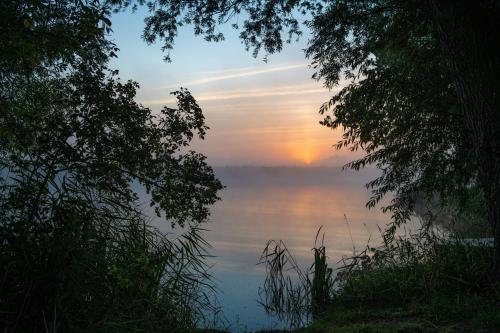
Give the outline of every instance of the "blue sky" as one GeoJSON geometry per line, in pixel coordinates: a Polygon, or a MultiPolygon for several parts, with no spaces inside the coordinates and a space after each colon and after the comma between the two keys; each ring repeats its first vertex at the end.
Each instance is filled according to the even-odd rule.
{"type": "Polygon", "coordinates": [[[209,43],[194,35],[191,26],[183,27],[180,31],[171,54],[172,63],[164,62],[160,44],[148,45],[140,38],[146,13],[140,10],[135,13],[128,12],[115,14],[112,19],[114,32],[112,38],[120,49],[117,60],[113,61],[112,66],[119,69],[121,79],[132,79],[140,83],[137,101],[157,111],[164,105],[175,106],[170,92],[182,87],[188,88],[203,108],[209,130],[206,140],[193,142],[192,148],[205,154],[212,165],[304,165],[321,163],[326,159],[331,164],[342,164],[355,157],[347,151],[335,151],[332,146],[340,137],[340,132],[325,128],[318,124],[321,117],[316,110],[332,95],[322,84],[311,79],[313,72],[308,66],[309,62],[304,56],[303,50],[306,46],[307,33],[298,42],[286,45],[281,53],[268,56],[267,63],[263,61],[263,54],[256,58],[246,51],[238,37],[238,32],[227,26],[221,28],[227,39],[219,43],[209,43]]]}

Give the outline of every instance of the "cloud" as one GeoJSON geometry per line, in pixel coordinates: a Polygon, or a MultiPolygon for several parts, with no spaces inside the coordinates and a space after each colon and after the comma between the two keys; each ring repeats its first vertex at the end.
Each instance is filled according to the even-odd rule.
{"type": "MultiPolygon", "coordinates": [[[[220,69],[203,71],[199,72],[200,74],[205,75],[217,75],[233,73],[241,72],[245,72],[263,69],[264,66],[268,66],[265,64],[263,64],[259,66],[253,66],[234,68],[220,69]]],[[[274,67],[279,67],[286,66],[288,65],[284,65],[280,66],[276,66],[274,67]]],[[[288,64],[291,65],[295,65],[293,64],[288,64]]]]}
{"type": "MultiPolygon", "coordinates": [[[[225,91],[215,91],[198,94],[193,94],[198,102],[226,100],[248,98],[257,98],[281,96],[312,94],[322,94],[330,92],[326,88],[320,87],[317,85],[308,84],[304,85],[297,85],[257,89],[241,89],[225,91]]],[[[142,100],[141,103],[149,105],[157,105],[174,103],[175,99],[172,98],[168,99],[156,99],[142,100]]]]}
{"type": "Polygon", "coordinates": [[[213,82],[257,75],[275,72],[293,70],[293,69],[302,68],[307,66],[307,64],[289,64],[291,65],[286,65],[271,67],[257,67],[243,68],[232,70],[227,70],[211,72],[217,74],[222,74],[224,75],[218,75],[210,76],[191,81],[179,83],[167,86],[160,87],[162,89],[177,88],[181,86],[186,87],[190,87],[195,85],[199,85],[213,82]],[[235,73],[229,74],[224,74],[229,72],[240,71],[235,73]]]}

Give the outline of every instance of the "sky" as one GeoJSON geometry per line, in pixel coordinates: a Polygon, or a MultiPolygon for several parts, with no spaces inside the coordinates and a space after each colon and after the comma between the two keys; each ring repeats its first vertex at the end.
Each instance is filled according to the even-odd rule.
{"type": "Polygon", "coordinates": [[[140,84],[137,101],[157,112],[165,105],[175,108],[175,101],[169,93],[183,87],[189,89],[203,110],[209,130],[204,141],[195,140],[190,148],[206,155],[210,164],[216,166],[293,166],[316,165],[341,165],[355,158],[354,154],[347,151],[337,151],[332,147],[340,138],[341,134],[339,130],[334,131],[319,124],[322,116],[318,114],[319,107],[339,88],[330,91],[311,78],[313,73],[303,51],[307,43],[307,33],[298,42],[286,45],[281,53],[268,56],[268,62],[263,62],[264,53],[254,59],[238,38],[238,33],[228,26],[220,28],[227,38],[224,42],[210,43],[194,35],[192,27],[184,27],[180,30],[171,55],[172,63],[164,62],[160,44],[148,45],[140,38],[146,13],[140,10],[133,14],[129,12],[116,14],[112,17],[113,33],[111,37],[120,49],[118,57],[111,65],[119,70],[122,80],[133,79],[140,84]]]}

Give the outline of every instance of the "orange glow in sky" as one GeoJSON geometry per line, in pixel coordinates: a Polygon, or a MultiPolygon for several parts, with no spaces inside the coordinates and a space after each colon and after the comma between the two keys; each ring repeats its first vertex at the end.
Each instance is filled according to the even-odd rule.
{"type": "Polygon", "coordinates": [[[290,157],[294,159],[300,163],[307,165],[317,162],[322,158],[326,158],[328,156],[322,156],[315,150],[314,146],[299,144],[301,143],[295,144],[292,142],[290,144],[289,151],[290,157]]]}
{"type": "Polygon", "coordinates": [[[113,24],[115,41],[120,48],[119,63],[113,64],[119,69],[123,80],[130,78],[138,81],[141,87],[136,100],[158,112],[165,105],[175,108],[175,101],[169,93],[183,87],[189,89],[203,110],[209,130],[204,141],[194,141],[190,148],[206,155],[210,164],[217,166],[234,165],[284,166],[289,165],[317,165],[326,162],[335,165],[343,164],[357,157],[347,151],[336,151],[333,147],[341,137],[341,133],[321,126],[318,122],[323,118],[318,113],[319,107],[341,88],[330,91],[311,78],[314,71],[310,69],[302,51],[306,45],[299,43],[287,45],[281,53],[270,56],[268,62],[263,62],[261,58],[254,58],[242,47],[235,32],[230,29],[224,32],[227,38],[224,43],[208,43],[193,36],[192,31],[180,31],[173,53],[172,64],[162,61],[164,55],[159,46],[147,46],[140,38],[143,21],[140,15],[124,16],[117,15],[113,24]]]}

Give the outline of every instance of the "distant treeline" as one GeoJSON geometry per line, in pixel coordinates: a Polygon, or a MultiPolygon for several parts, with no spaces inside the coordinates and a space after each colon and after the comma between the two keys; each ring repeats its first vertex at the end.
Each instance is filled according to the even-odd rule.
{"type": "Polygon", "coordinates": [[[238,166],[227,166],[225,167],[215,167],[215,175],[222,181],[225,186],[233,188],[243,187],[262,186],[323,186],[327,185],[346,186],[357,186],[362,187],[379,172],[374,168],[367,168],[359,172],[348,170],[342,170],[342,166],[334,167],[296,167],[292,166],[278,167],[238,166]]]}

